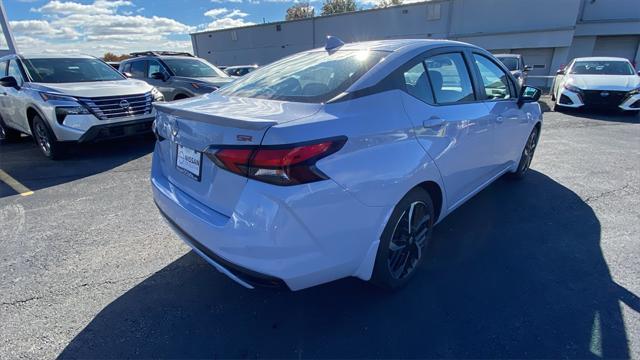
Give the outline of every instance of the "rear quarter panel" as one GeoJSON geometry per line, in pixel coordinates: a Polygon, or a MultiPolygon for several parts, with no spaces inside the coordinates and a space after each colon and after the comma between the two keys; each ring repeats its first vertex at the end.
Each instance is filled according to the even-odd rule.
{"type": "Polygon", "coordinates": [[[262,144],[285,144],[345,135],[349,139],[340,151],[318,162],[318,168],[354,196],[362,203],[367,206],[394,207],[409,190],[424,181],[435,181],[442,189],[440,174],[430,158],[415,138],[413,127],[402,106],[399,90],[393,90],[352,100],[325,105],[321,111],[313,117],[274,126],[266,134],[262,144]]]}

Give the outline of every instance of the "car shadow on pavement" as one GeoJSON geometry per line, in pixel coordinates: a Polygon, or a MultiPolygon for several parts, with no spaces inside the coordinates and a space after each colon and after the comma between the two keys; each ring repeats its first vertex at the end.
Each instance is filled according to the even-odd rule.
{"type": "Polygon", "coordinates": [[[532,171],[522,182],[499,180],[452,214],[437,227],[429,249],[429,258],[407,287],[392,293],[379,290],[359,280],[347,279],[297,292],[262,289],[248,291],[221,275],[191,252],[180,258],[131,289],[104,308],[68,345],[61,354],[60,358],[290,358],[294,357],[323,358],[445,358],[591,358],[602,357],[629,358],[629,353],[620,300],[639,312],[638,297],[613,282],[600,247],[601,226],[593,210],[572,191],[541,173],[532,171]]]}
{"type": "MultiPolygon", "coordinates": [[[[70,146],[64,159],[56,161],[50,160],[43,156],[30,137],[24,136],[15,143],[0,143],[0,168],[21,184],[34,191],[72,181],[104,172],[149,154],[153,149],[155,140],[151,134],[147,136],[138,136],[124,139],[70,146]]],[[[0,181],[0,198],[18,194],[6,184],[0,181]]]]}

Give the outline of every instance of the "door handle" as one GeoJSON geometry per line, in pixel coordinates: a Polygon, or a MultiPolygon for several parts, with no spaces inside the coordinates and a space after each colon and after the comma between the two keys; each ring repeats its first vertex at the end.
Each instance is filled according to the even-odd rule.
{"type": "Polygon", "coordinates": [[[445,123],[445,120],[436,116],[431,116],[428,120],[424,120],[423,123],[423,127],[428,128],[433,128],[441,126],[445,123]]]}
{"type": "Polygon", "coordinates": [[[502,116],[497,116],[496,118],[496,122],[499,123],[503,123],[504,121],[504,117],[502,116]]]}

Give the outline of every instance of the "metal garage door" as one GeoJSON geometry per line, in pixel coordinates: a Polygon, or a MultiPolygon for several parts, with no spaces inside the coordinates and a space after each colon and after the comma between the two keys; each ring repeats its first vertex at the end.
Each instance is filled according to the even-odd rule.
{"type": "Polygon", "coordinates": [[[636,57],[636,53],[640,42],[640,36],[597,36],[593,54],[595,56],[610,56],[626,58],[633,62],[636,57]]]}
{"type": "Polygon", "coordinates": [[[549,69],[551,65],[554,48],[529,48],[527,49],[512,49],[510,53],[521,54],[524,58],[525,64],[528,65],[533,66],[533,70],[529,72],[527,82],[527,84],[534,86],[546,87],[550,86],[550,81],[544,78],[536,78],[536,76],[547,76],[549,73],[549,69]]]}

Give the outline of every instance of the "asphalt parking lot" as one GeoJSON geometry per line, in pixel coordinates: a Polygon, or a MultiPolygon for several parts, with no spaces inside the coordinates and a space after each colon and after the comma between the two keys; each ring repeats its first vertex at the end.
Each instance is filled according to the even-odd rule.
{"type": "Polygon", "coordinates": [[[548,112],[531,174],[521,182],[499,180],[447,218],[435,231],[427,262],[407,288],[388,294],[352,278],[293,293],[270,289],[247,290],[229,280],[187,249],[162,221],[152,201],[148,179],[153,138],[147,137],[80,147],[64,162],[45,161],[29,139],[16,144],[0,145],[0,168],[34,193],[23,197],[0,181],[0,358],[126,358],[130,357],[229,358],[295,357],[300,358],[404,357],[545,358],[640,358],[640,117],[556,113],[548,112]]]}

